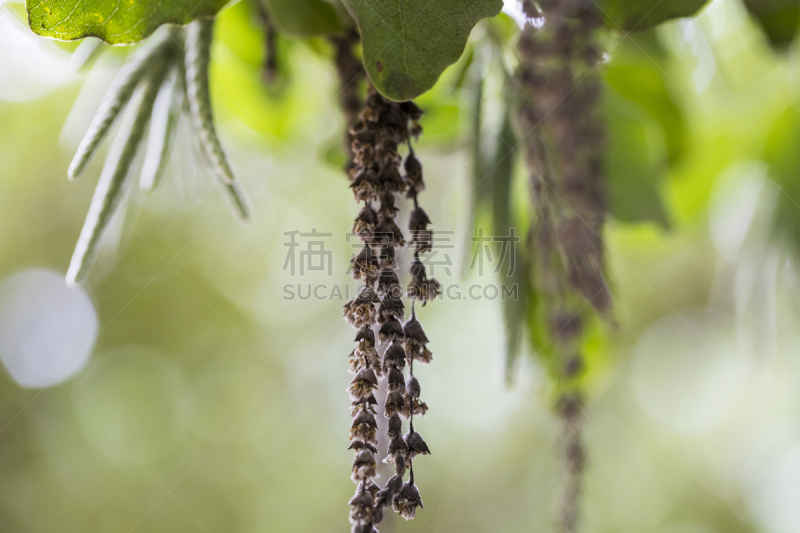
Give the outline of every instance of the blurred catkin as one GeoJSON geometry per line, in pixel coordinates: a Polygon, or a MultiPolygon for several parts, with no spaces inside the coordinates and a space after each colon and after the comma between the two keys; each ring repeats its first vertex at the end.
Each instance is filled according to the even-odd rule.
{"type": "Polygon", "coordinates": [[[559,523],[562,533],[577,532],[583,461],[581,434],[582,397],[578,377],[583,367],[581,348],[583,332],[582,310],[587,304],[599,314],[610,312],[611,298],[604,273],[603,226],[606,210],[602,156],[604,129],[597,110],[601,84],[597,70],[602,55],[596,43],[596,31],[602,23],[601,14],[591,0],[543,0],[535,4],[529,1],[522,3],[528,22],[519,39],[518,48],[520,62],[517,77],[519,96],[519,123],[530,173],[530,188],[534,214],[530,237],[534,287],[545,307],[546,329],[551,337],[553,371],[559,386],[558,412],[562,420],[565,444],[565,479],[559,523]]]}

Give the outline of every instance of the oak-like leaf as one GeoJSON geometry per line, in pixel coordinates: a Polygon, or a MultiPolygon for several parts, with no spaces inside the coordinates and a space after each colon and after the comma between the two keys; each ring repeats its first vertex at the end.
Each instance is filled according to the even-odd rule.
{"type": "Polygon", "coordinates": [[[342,0],[359,27],[362,38],[364,64],[370,78],[378,91],[388,98],[398,101],[410,100],[430,89],[448,66],[456,62],[463,52],[472,29],[481,19],[497,15],[503,7],[503,0],[342,0]]]}

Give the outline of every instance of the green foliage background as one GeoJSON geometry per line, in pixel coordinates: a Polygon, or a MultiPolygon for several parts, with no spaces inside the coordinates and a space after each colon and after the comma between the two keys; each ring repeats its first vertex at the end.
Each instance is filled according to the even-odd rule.
{"type": "MultiPolygon", "coordinates": [[[[221,12],[213,51],[212,92],[221,134],[253,200],[257,220],[247,229],[234,223],[215,190],[205,188],[188,161],[192,152],[184,142],[161,190],[146,200],[134,191],[118,245],[109,245],[88,282],[102,330],[88,367],[64,385],[42,390],[21,389],[5,372],[0,377],[0,530],[13,532],[160,531],[346,531],[345,501],[350,497],[346,358],[352,334],[340,317],[340,300],[284,300],[284,284],[351,283],[344,271],[351,249],[342,237],[357,210],[336,162],[342,124],[335,100],[337,88],[325,40],[279,40],[284,77],[276,88],[262,84],[263,37],[251,5],[241,2],[221,12]],[[332,231],[333,277],[296,278],[284,271],[286,230],[332,231]]],[[[604,69],[611,217],[606,231],[609,277],[616,298],[614,324],[598,324],[589,334],[586,507],[583,524],[591,532],[795,532],[800,416],[796,247],[800,229],[800,108],[797,45],[778,52],[740,1],[719,0],[691,21],[674,21],[646,33],[607,35],[608,62],[604,69]]],[[[426,506],[413,523],[386,523],[381,531],[549,531],[559,482],[560,430],[550,411],[551,386],[542,363],[526,344],[509,388],[504,373],[504,327],[499,302],[485,299],[437,302],[421,312],[436,360],[418,373],[431,414],[419,426],[435,454],[419,459],[418,481],[426,506]]],[[[92,182],[67,183],[66,169],[86,122],[69,119],[74,99],[119,65],[127,50],[109,49],[89,71],[63,73],[50,91],[35,98],[12,97],[11,88],[38,83],[37,66],[20,67],[12,53],[39,51],[66,64],[75,46],[38,41],[22,32],[25,25],[5,9],[0,14],[10,37],[0,40],[0,60],[13,76],[0,78],[0,275],[40,266],[64,273],[92,193],[92,182]]],[[[452,276],[441,276],[447,284],[493,284],[495,276],[459,268],[458,257],[470,257],[467,227],[502,224],[474,206],[470,139],[475,123],[475,79],[485,79],[486,140],[503,131],[501,73],[479,64],[488,41],[511,39],[514,25],[505,18],[477,25],[464,56],[417,103],[427,111],[419,149],[430,189],[420,197],[438,229],[454,231],[452,276]]],[[[525,227],[526,169],[516,164],[508,200],[516,227],[525,227]]],[[[95,161],[86,176],[97,176],[102,162],[95,161]]]]}

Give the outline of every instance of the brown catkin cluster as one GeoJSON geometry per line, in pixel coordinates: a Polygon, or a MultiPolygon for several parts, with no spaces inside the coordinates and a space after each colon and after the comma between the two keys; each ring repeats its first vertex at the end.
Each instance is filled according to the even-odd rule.
{"type": "Polygon", "coordinates": [[[334,60],[339,81],[339,103],[345,118],[346,124],[344,147],[347,154],[347,162],[346,169],[348,173],[354,166],[352,144],[351,127],[358,121],[359,113],[363,106],[361,88],[365,73],[361,60],[355,54],[353,49],[360,40],[360,34],[352,27],[342,35],[336,35],[329,38],[334,48],[334,60]]]}
{"type": "Polygon", "coordinates": [[[352,276],[363,283],[358,295],[344,306],[345,319],[357,330],[356,347],[350,356],[350,369],[356,375],[350,386],[352,402],[351,448],[358,451],[353,467],[353,480],[359,485],[350,503],[352,507],[350,516],[353,533],[372,533],[382,518],[384,509],[390,505],[406,519],[414,518],[416,508],[423,505],[413,479],[413,468],[408,482],[404,483],[403,478],[415,455],[430,452],[422,437],[413,430],[413,420],[407,434],[403,437],[401,416],[412,420],[414,415],[424,415],[428,407],[419,400],[419,383],[412,375],[407,382],[404,373],[407,361],[430,359],[426,338],[414,316],[403,325],[405,317],[404,294],[397,272],[396,249],[406,246],[405,237],[397,224],[396,194],[421,190],[421,168],[412,151],[403,163],[397,147],[420,133],[419,120],[422,112],[412,102],[396,103],[387,100],[370,88],[364,107],[351,128],[353,163],[348,172],[355,198],[364,204],[356,217],[352,232],[364,243],[362,250],[351,259],[352,276]],[[388,391],[382,414],[387,418],[389,443],[385,461],[395,466],[395,473],[381,489],[372,481],[376,474],[377,428],[374,391],[378,386],[378,377],[386,378],[388,391]],[[378,346],[383,352],[383,358],[379,357],[378,346]]]}
{"type": "Polygon", "coordinates": [[[592,0],[541,0],[536,3],[525,1],[523,7],[529,20],[519,40],[520,65],[517,78],[520,92],[519,122],[524,134],[525,154],[531,169],[530,185],[535,215],[531,234],[532,254],[536,266],[534,282],[545,306],[549,329],[554,338],[556,372],[561,388],[558,408],[563,424],[565,440],[566,480],[560,515],[561,533],[573,533],[577,528],[580,487],[584,462],[581,440],[581,393],[576,378],[582,369],[581,342],[583,327],[580,315],[586,301],[601,314],[610,311],[611,298],[604,274],[602,233],[606,209],[602,163],[604,129],[597,111],[601,84],[596,69],[602,57],[594,38],[603,18],[592,0]]]}

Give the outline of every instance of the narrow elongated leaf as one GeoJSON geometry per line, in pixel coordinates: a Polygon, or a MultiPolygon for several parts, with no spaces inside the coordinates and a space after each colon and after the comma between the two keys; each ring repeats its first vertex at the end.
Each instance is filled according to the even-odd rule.
{"type": "Polygon", "coordinates": [[[528,303],[527,298],[527,282],[529,271],[522,244],[524,237],[516,226],[511,205],[515,155],[515,151],[518,141],[513,129],[509,110],[506,110],[505,117],[499,137],[492,167],[493,195],[493,232],[495,237],[500,239],[497,252],[501,263],[498,280],[501,284],[501,306],[506,335],[506,366],[507,380],[511,380],[514,365],[520,353],[528,303]]]}
{"type": "Polygon", "coordinates": [[[362,37],[364,64],[370,78],[378,91],[388,98],[399,101],[410,100],[430,89],[435,83],[445,68],[457,61],[463,52],[472,29],[481,19],[497,15],[503,7],[503,0],[387,0],[379,2],[372,0],[342,0],[358,25],[362,37]]]}
{"type": "Polygon", "coordinates": [[[222,184],[225,193],[230,199],[229,207],[231,207],[234,213],[241,221],[246,222],[250,221],[251,211],[248,196],[244,190],[237,182],[230,184],[222,184]]]}
{"type": "Polygon", "coordinates": [[[145,132],[165,69],[163,64],[153,66],[154,70],[139,89],[133,99],[131,111],[133,117],[123,127],[113,145],[95,190],[91,205],[70,263],[67,275],[67,283],[72,284],[82,281],[87,276],[97,252],[104,231],[121,200],[123,188],[131,166],[145,132]]]}
{"type": "Polygon", "coordinates": [[[61,0],[57,2],[50,0],[26,0],[30,28],[37,34],[61,40],[74,40],[92,36],[98,37],[108,43],[113,44],[133,43],[142,40],[163,24],[186,24],[196,19],[215,15],[229,0],[141,0],[121,2],[117,0],[61,0]]]}
{"type": "Polygon", "coordinates": [[[298,37],[309,37],[341,32],[343,28],[333,5],[322,0],[257,0],[264,1],[272,18],[279,30],[283,33],[298,37]]]}
{"type": "Polygon", "coordinates": [[[186,54],[185,58],[187,98],[195,132],[204,156],[222,185],[223,190],[231,199],[235,214],[245,221],[250,219],[250,210],[247,196],[237,181],[217,136],[213,122],[209,90],[208,70],[210,61],[210,47],[214,21],[206,20],[192,22],[186,29],[186,54]]]}
{"type": "Polygon", "coordinates": [[[72,161],[68,171],[68,178],[72,180],[79,177],[103,140],[124,105],[130,98],[136,86],[147,71],[160,61],[172,42],[174,30],[164,29],[134,52],[133,57],[122,68],[113,81],[111,86],[103,98],[86,134],[83,138],[72,161]]]}
{"type": "Polygon", "coordinates": [[[210,61],[210,49],[213,27],[213,20],[202,20],[191,23],[186,30],[186,73],[187,95],[195,128],[204,151],[216,175],[226,184],[231,184],[234,180],[234,175],[217,135],[213,120],[209,89],[209,77],[208,72],[210,61]]]}
{"type": "Polygon", "coordinates": [[[598,5],[606,19],[607,24],[610,28],[628,31],[647,29],[672,19],[695,16],[710,0],[597,0],[598,5]]]}
{"type": "Polygon", "coordinates": [[[140,180],[140,189],[148,194],[153,192],[159,183],[165,169],[182,109],[184,92],[183,71],[182,65],[178,62],[172,65],[160,89],[154,104],[150,127],[147,147],[140,180]]]}
{"type": "Polygon", "coordinates": [[[800,0],[744,0],[745,5],[750,13],[756,18],[773,46],[779,49],[784,48],[794,40],[800,25],[800,0]]]}

